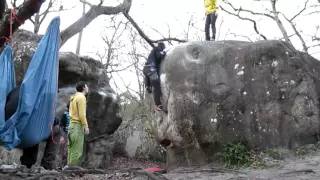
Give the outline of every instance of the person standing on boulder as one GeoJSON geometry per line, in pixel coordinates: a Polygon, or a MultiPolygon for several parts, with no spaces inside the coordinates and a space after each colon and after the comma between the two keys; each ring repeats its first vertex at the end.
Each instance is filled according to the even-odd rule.
{"type": "Polygon", "coordinates": [[[68,139],[68,154],[67,167],[74,166],[80,166],[80,159],[83,153],[84,139],[84,135],[88,135],[89,133],[89,129],[86,116],[86,96],[85,96],[88,92],[89,90],[87,85],[83,82],[79,82],[76,86],[76,88],[77,92],[73,95],[70,97],[69,116],[70,114],[71,123],[69,128],[68,139]]]}
{"type": "Polygon", "coordinates": [[[143,69],[143,73],[145,77],[145,84],[146,90],[150,93],[152,92],[151,87],[153,87],[153,96],[156,107],[156,110],[161,111],[163,108],[160,98],[161,98],[161,91],[160,80],[159,76],[160,66],[162,61],[166,55],[166,53],[164,50],[166,45],[162,42],[158,42],[157,46],[152,49],[145,64],[143,69]]]}
{"type": "Polygon", "coordinates": [[[206,17],[205,24],[205,35],[206,41],[210,41],[210,26],[211,24],[212,35],[211,40],[214,41],[215,41],[216,31],[216,22],[218,14],[219,6],[218,0],[204,0],[205,12],[206,17]]]}

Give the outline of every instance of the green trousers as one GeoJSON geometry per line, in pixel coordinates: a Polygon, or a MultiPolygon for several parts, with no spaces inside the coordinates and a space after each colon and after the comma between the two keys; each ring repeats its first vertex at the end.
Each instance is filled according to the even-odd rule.
{"type": "Polygon", "coordinates": [[[82,125],[78,123],[71,123],[70,126],[68,137],[68,162],[67,162],[69,166],[80,166],[80,160],[83,153],[84,138],[84,134],[82,125]]]}

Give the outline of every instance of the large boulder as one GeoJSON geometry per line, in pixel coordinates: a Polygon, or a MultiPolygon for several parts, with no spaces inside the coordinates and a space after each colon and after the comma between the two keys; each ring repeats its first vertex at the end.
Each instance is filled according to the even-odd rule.
{"type": "Polygon", "coordinates": [[[153,131],[158,141],[167,148],[167,164],[170,169],[180,165],[192,165],[201,164],[213,157],[220,145],[231,141],[246,140],[252,148],[274,148],[278,147],[293,148],[303,144],[316,142],[319,131],[319,103],[318,99],[320,90],[320,62],[312,57],[296,50],[286,43],[279,41],[260,41],[251,43],[239,41],[219,41],[217,42],[191,42],[179,45],[168,52],[161,69],[161,78],[164,106],[168,109],[168,114],[160,112],[152,122],[153,131]]]}
{"type": "Polygon", "coordinates": [[[122,105],[122,115],[123,121],[118,129],[115,134],[116,138],[116,146],[114,152],[116,155],[129,157],[130,158],[145,159],[158,161],[165,162],[165,149],[157,142],[153,136],[150,124],[153,112],[151,106],[150,98],[146,98],[146,102],[138,104],[137,103],[125,104],[122,105]]]}
{"type": "MultiPolygon", "coordinates": [[[[87,117],[90,130],[90,134],[86,136],[85,151],[83,165],[92,168],[106,168],[112,161],[112,154],[115,140],[113,133],[118,129],[123,119],[118,115],[119,111],[119,100],[117,95],[110,86],[107,74],[104,70],[103,64],[89,57],[83,57],[70,53],[60,52],[59,71],[59,89],[56,116],[60,119],[71,95],[76,92],[75,86],[77,82],[84,81],[88,83],[90,93],[87,98],[87,117]]],[[[14,59],[17,83],[20,84],[27,69],[29,63],[41,37],[41,35],[36,35],[28,31],[23,30],[19,30],[14,33],[14,44],[13,48],[14,52],[14,59]]]]}

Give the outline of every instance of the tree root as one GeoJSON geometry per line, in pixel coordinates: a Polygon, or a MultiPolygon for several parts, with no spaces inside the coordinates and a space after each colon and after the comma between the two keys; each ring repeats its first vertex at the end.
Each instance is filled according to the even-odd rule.
{"type": "Polygon", "coordinates": [[[295,170],[284,173],[285,174],[299,173],[316,173],[311,169],[302,169],[300,170],[295,170]]]}
{"type": "Polygon", "coordinates": [[[220,168],[211,168],[209,169],[197,169],[187,170],[189,169],[183,170],[177,170],[173,172],[176,173],[193,173],[197,172],[206,173],[228,173],[232,172],[230,173],[246,174],[246,173],[239,171],[230,169],[220,168]]]}
{"type": "Polygon", "coordinates": [[[146,170],[134,168],[132,169],[110,169],[106,170],[100,169],[86,169],[78,167],[74,168],[60,171],[61,172],[45,172],[37,174],[35,174],[27,173],[22,175],[27,176],[29,177],[22,177],[18,175],[13,173],[6,175],[5,179],[10,179],[10,178],[18,180],[40,180],[47,179],[45,180],[52,179],[59,179],[63,180],[71,176],[82,176],[86,174],[105,174],[126,173],[130,173],[136,176],[147,176],[149,179],[154,180],[168,180],[166,177],[161,174],[151,172],[146,170]]]}

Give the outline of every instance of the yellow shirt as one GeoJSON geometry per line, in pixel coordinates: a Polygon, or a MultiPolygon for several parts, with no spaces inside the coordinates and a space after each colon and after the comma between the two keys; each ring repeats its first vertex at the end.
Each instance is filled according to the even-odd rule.
{"type": "Polygon", "coordinates": [[[69,116],[70,114],[71,122],[77,123],[81,123],[83,127],[87,127],[88,126],[86,116],[86,98],[83,93],[79,92],[76,93],[70,97],[69,116]]]}
{"type": "Polygon", "coordinates": [[[209,13],[215,12],[218,6],[219,6],[218,4],[218,0],[204,0],[205,12],[206,15],[211,14],[209,13]]]}

